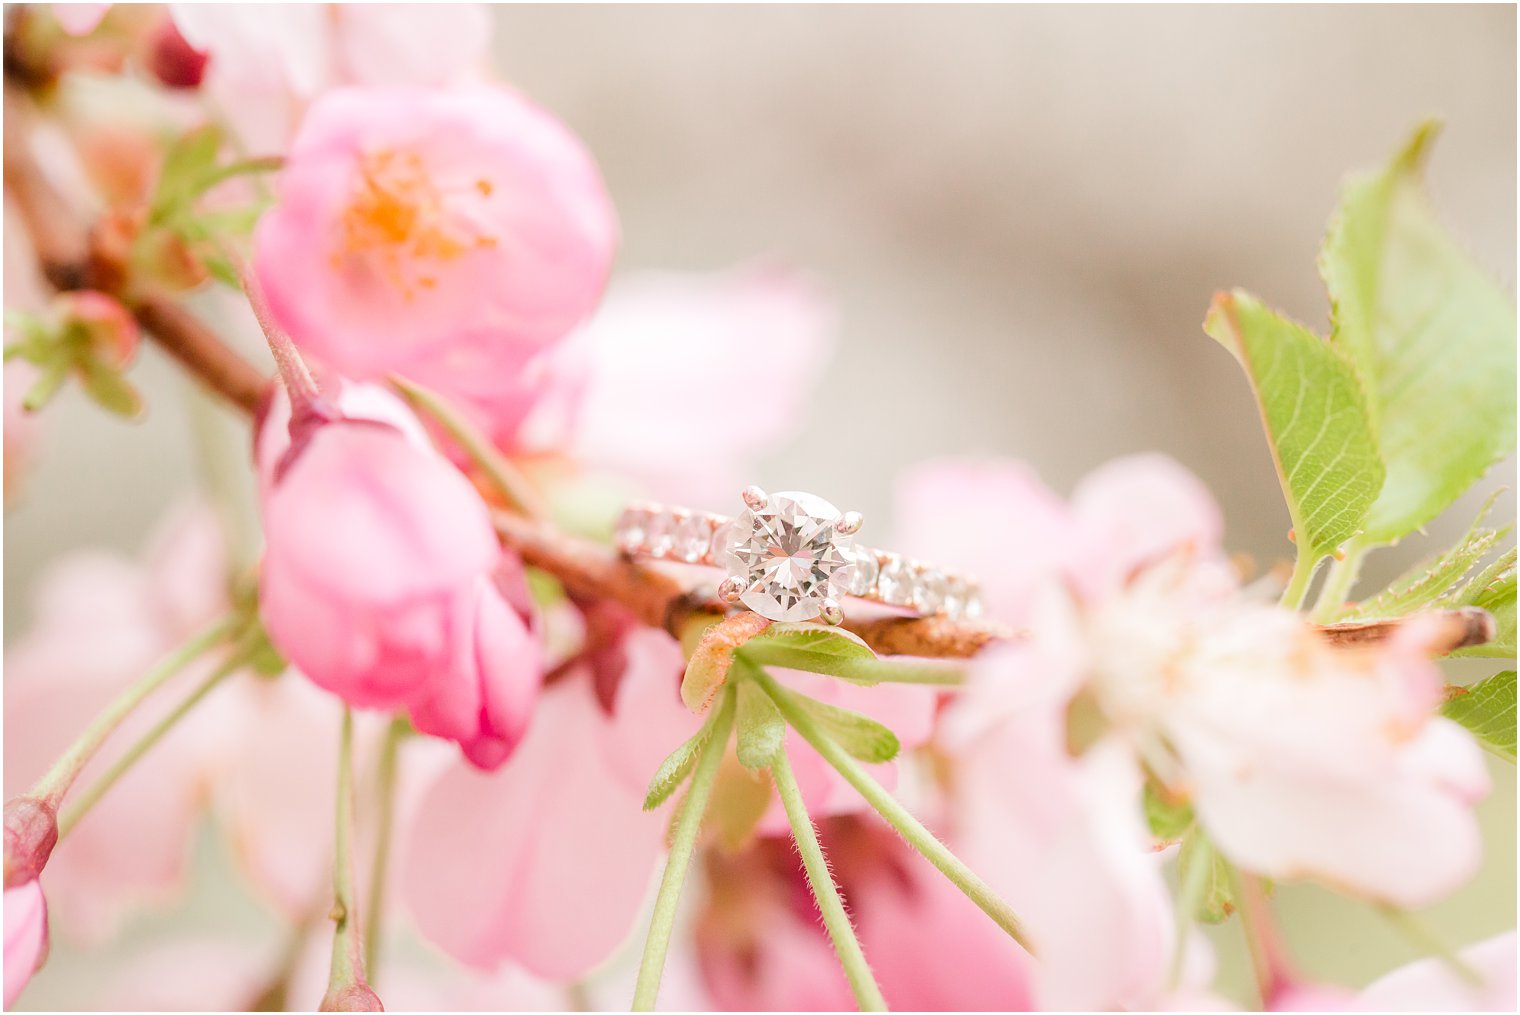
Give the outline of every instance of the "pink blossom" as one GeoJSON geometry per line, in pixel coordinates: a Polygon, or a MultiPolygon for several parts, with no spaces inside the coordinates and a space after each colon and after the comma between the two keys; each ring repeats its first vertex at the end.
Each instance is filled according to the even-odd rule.
{"type": "Polygon", "coordinates": [[[4,891],[4,1007],[9,1009],[39,966],[46,960],[48,946],[48,923],[47,904],[39,883],[34,880],[4,891]]]}
{"type": "Polygon", "coordinates": [[[596,168],[583,147],[554,119],[507,89],[481,86],[449,91],[346,89],[328,94],[312,106],[279,180],[277,204],[262,218],[255,240],[255,266],[274,317],[304,352],[343,374],[363,381],[399,373],[474,407],[497,436],[512,434],[537,397],[545,354],[591,312],[602,291],[616,238],[615,217],[596,168]]]}
{"type": "Polygon", "coordinates": [[[529,423],[528,443],[568,451],[578,462],[638,483],[643,492],[690,504],[724,504],[750,479],[754,459],[794,434],[833,348],[834,325],[829,306],[805,279],[777,267],[753,264],[714,274],[648,273],[616,281],[599,310],[555,357],[548,394],[529,423]],[[774,380],[763,398],[736,412],[732,403],[733,381],[754,373],[756,355],[763,356],[762,370],[774,380]]]}
{"type": "Polygon", "coordinates": [[[604,960],[631,933],[655,869],[665,830],[663,817],[641,811],[642,788],[631,792],[626,780],[640,779],[639,773],[616,771],[601,748],[615,723],[659,723],[662,710],[669,715],[681,710],[672,681],[624,682],[616,716],[609,716],[596,701],[589,680],[571,677],[545,689],[528,732],[510,763],[490,774],[456,764],[426,794],[415,817],[406,871],[406,897],[421,933],[457,959],[479,968],[493,968],[507,959],[546,979],[574,979],[604,960]]]}
{"type": "Polygon", "coordinates": [[[307,105],[325,91],[343,85],[438,86],[469,81],[485,63],[491,36],[491,20],[486,6],[475,4],[399,4],[381,5],[319,4],[282,6],[171,4],[173,21],[189,44],[210,58],[203,84],[219,113],[230,119],[245,147],[258,154],[283,152],[307,105]]]}
{"type": "Polygon", "coordinates": [[[281,395],[262,426],[258,453],[267,545],[261,572],[261,612],[273,643],[312,681],[358,707],[410,710],[420,729],[459,741],[470,761],[484,768],[501,764],[522,732],[542,673],[541,655],[525,614],[530,609],[519,567],[503,558],[485,505],[467,479],[429,444],[417,421],[399,401],[378,387],[343,385],[331,421],[297,422],[292,441],[289,403],[281,395]]]}
{"type": "MultiPolygon", "coordinates": [[[[1154,852],[1139,807],[1141,775],[1131,755],[1114,744],[1099,745],[1077,759],[1066,753],[1063,688],[1039,681],[1019,649],[1001,646],[984,654],[977,674],[1023,690],[1023,705],[958,753],[955,819],[951,829],[951,846],[1022,917],[1040,955],[1030,974],[1036,1006],[1045,1009],[1155,1008],[1166,1002],[1175,933],[1169,897],[1161,872],[1162,857],[1154,852]]],[[[948,719],[954,734],[977,705],[955,705],[948,719]]],[[[1207,979],[1196,971],[1202,956],[1190,956],[1189,976],[1180,988],[1194,988],[1207,979]]]]}
{"type": "MultiPolygon", "coordinates": [[[[53,565],[38,585],[31,626],[5,653],[5,796],[9,798],[26,791],[109,700],[226,609],[225,565],[220,532],[210,510],[198,505],[173,511],[142,562],[96,551],[79,551],[53,565]]],[[[170,900],[181,886],[193,825],[206,797],[208,762],[218,735],[203,725],[186,724],[173,730],[131,770],[55,850],[47,866],[53,915],[68,935],[87,942],[108,937],[137,905],[170,900]]],[[[175,691],[150,698],[82,772],[80,785],[87,785],[174,703],[175,691]]],[[[208,662],[191,667],[203,674],[208,662]]]]}
{"type": "MultiPolygon", "coordinates": [[[[1277,879],[1315,878],[1353,892],[1402,906],[1419,906],[1441,897],[1472,874],[1480,848],[1471,806],[1487,789],[1477,746],[1457,726],[1434,714],[1442,682],[1417,628],[1385,646],[1355,652],[1331,648],[1297,615],[1243,596],[1218,544],[1218,514],[1196,480],[1168,461],[1152,457],[1115,462],[1083,481],[1064,521],[1051,522],[1049,493],[1032,485],[1024,498],[1007,482],[994,502],[984,494],[992,485],[945,484],[935,495],[965,518],[991,519],[1007,532],[1032,517],[1069,538],[1067,551],[1033,587],[1019,587],[1000,573],[1009,551],[993,540],[979,569],[1007,601],[1023,602],[1029,636],[981,668],[960,704],[958,724],[986,731],[1055,700],[1042,721],[1064,731],[1067,705],[1079,694],[1096,706],[1103,736],[1193,804],[1208,835],[1237,865],[1277,879]]],[[[954,514],[940,524],[954,529],[954,514]]]]}
{"type": "Polygon", "coordinates": [[[1388,973],[1364,989],[1358,997],[1359,1006],[1366,1011],[1511,1011],[1516,1009],[1516,932],[1509,931],[1462,950],[1458,957],[1481,978],[1481,982],[1475,985],[1462,978],[1447,962],[1435,957],[1420,960],[1388,973]]]}

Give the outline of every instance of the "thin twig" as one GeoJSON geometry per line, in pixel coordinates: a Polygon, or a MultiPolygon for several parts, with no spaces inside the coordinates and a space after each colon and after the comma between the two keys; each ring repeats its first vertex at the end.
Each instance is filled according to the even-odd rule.
{"type": "Polygon", "coordinates": [[[157,293],[136,294],[123,291],[123,272],[102,269],[92,250],[91,233],[50,180],[32,146],[30,127],[34,114],[28,101],[8,78],[5,87],[4,182],[28,235],[44,276],[59,291],[93,287],[120,297],[146,332],[209,388],[237,408],[251,415],[256,411],[268,381],[260,371],[218,338],[214,332],[170,299],[157,293]]]}

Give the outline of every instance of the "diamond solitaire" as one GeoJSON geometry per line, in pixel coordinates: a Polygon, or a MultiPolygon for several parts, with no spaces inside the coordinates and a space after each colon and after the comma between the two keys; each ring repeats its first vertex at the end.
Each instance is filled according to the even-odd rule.
{"type": "Polygon", "coordinates": [[[849,592],[854,574],[853,535],[860,525],[858,516],[846,516],[826,501],[806,493],[784,492],[745,498],[749,506],[735,520],[717,531],[713,546],[717,557],[729,576],[720,588],[720,596],[729,601],[736,600],[760,615],[775,621],[798,622],[839,612],[839,600],[849,592]]]}
{"type": "Polygon", "coordinates": [[[832,625],[843,622],[842,598],[854,596],[924,615],[973,618],[981,614],[980,596],[975,581],[899,555],[856,545],[854,537],[862,522],[857,512],[842,512],[822,498],[803,492],[766,493],[755,486],[742,491],[745,508],[736,518],[649,504],[633,504],[624,511],[616,524],[615,539],[621,551],[632,556],[720,567],[727,575],[717,588],[723,602],[742,605],[768,619],[789,623],[821,618],[832,625]]]}

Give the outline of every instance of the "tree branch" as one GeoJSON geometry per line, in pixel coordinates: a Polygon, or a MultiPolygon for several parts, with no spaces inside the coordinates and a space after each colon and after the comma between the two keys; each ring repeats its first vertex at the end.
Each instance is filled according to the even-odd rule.
{"type": "Polygon", "coordinates": [[[101,264],[92,245],[92,235],[47,176],[32,145],[31,125],[34,114],[29,102],[7,76],[5,90],[4,182],[30,238],[44,277],[59,291],[92,287],[113,294],[127,305],[145,331],[211,390],[248,415],[255,413],[267,383],[266,377],[199,320],[162,294],[135,295],[124,290],[124,273],[101,264]]]}

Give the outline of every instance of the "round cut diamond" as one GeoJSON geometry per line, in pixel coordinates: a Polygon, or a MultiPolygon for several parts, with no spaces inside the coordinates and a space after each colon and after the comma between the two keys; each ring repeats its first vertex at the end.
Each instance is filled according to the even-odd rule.
{"type": "Polygon", "coordinates": [[[821,614],[825,598],[838,599],[849,592],[854,576],[853,537],[836,532],[841,513],[833,505],[813,495],[796,492],[771,493],[764,507],[745,510],[714,539],[715,548],[721,548],[720,560],[730,576],[745,584],[740,601],[752,611],[774,621],[793,622],[814,619],[821,614]]]}

